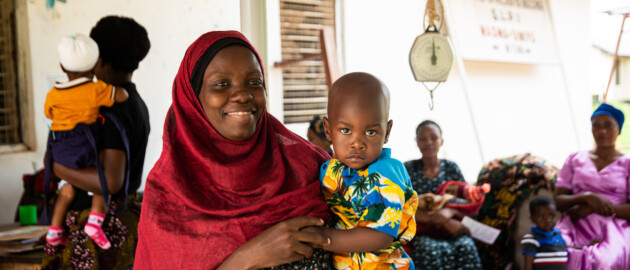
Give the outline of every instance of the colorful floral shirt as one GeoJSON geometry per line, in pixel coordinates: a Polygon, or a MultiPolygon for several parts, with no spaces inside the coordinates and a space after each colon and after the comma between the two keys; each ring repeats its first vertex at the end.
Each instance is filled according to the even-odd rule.
{"type": "Polygon", "coordinates": [[[401,162],[391,158],[391,149],[383,149],[379,158],[365,169],[357,170],[350,168],[337,159],[332,159],[322,165],[320,172],[320,177],[322,192],[331,210],[337,217],[335,229],[351,229],[357,227],[365,227],[374,229],[390,235],[395,238],[394,242],[387,248],[373,252],[359,253],[337,252],[333,254],[333,266],[338,269],[415,269],[412,261],[404,251],[402,245],[407,243],[414,237],[416,230],[415,214],[417,206],[417,195],[412,187],[408,173],[401,162]]]}

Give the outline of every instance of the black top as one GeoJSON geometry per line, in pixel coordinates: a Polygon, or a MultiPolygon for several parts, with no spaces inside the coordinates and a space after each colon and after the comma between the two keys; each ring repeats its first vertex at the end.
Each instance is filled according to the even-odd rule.
{"type": "MultiPolygon", "coordinates": [[[[130,146],[130,169],[129,184],[127,192],[129,194],[136,193],[141,184],[143,168],[150,127],[148,108],[136,90],[135,84],[131,83],[120,85],[127,90],[129,97],[127,101],[120,103],[116,103],[111,107],[101,107],[101,113],[110,112],[114,114],[124,127],[130,146]]],[[[116,149],[125,151],[124,144],[118,130],[112,122],[106,120],[101,131],[101,140],[99,146],[99,150],[106,149],[116,149]]],[[[91,196],[88,196],[87,192],[74,188],[77,192],[74,200],[70,208],[72,210],[81,210],[91,206],[91,196]]]]}
{"type": "MultiPolygon", "coordinates": [[[[103,107],[100,112],[112,112],[119,120],[125,129],[129,143],[130,151],[130,177],[129,181],[128,194],[135,193],[141,184],[146,149],[150,130],[149,113],[146,105],[136,90],[135,84],[128,83],[120,86],[127,90],[129,97],[127,101],[120,103],[115,103],[111,108],[103,107]]],[[[114,149],[125,150],[124,145],[117,129],[110,121],[106,121],[103,127],[101,149],[114,149]]]]}

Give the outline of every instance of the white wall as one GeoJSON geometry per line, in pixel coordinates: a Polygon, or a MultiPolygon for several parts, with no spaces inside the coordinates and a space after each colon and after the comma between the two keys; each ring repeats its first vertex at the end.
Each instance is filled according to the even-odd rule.
{"type": "Polygon", "coordinates": [[[571,152],[587,148],[591,145],[589,116],[591,112],[590,97],[588,93],[588,62],[590,49],[589,24],[589,0],[550,0],[553,24],[557,37],[561,64],[543,65],[510,64],[506,63],[463,61],[463,66],[454,67],[447,82],[442,84],[435,92],[435,107],[432,112],[428,107],[429,95],[422,85],[414,80],[408,64],[408,54],[415,37],[423,32],[422,23],[425,1],[404,0],[386,3],[376,0],[341,0],[344,12],[342,18],[345,53],[345,72],[363,71],[372,73],[384,81],[390,89],[392,96],[390,117],[395,120],[389,145],[393,150],[392,155],[402,161],[419,158],[420,154],[415,144],[415,126],[424,119],[433,119],[442,126],[445,142],[439,156],[456,161],[460,166],[467,180],[473,182],[483,164],[491,159],[527,152],[543,157],[556,166],[561,167],[565,159],[571,152]],[[481,146],[477,144],[472,122],[476,125],[481,146]],[[462,67],[468,75],[465,86],[460,71],[462,67]],[[464,86],[468,93],[471,115],[465,97],[464,86]],[[563,66],[568,89],[562,75],[563,66]]]}
{"type": "MultiPolygon", "coordinates": [[[[340,56],[346,72],[367,71],[381,78],[389,87],[392,93],[391,116],[395,124],[388,146],[393,148],[393,156],[403,161],[420,157],[414,141],[415,126],[422,120],[429,118],[437,121],[443,127],[445,143],[440,156],[457,161],[469,181],[474,181],[482,164],[492,158],[527,152],[546,158],[555,165],[561,166],[568,153],[591,146],[589,120],[591,101],[588,93],[589,17],[589,0],[550,0],[553,20],[559,43],[560,53],[569,88],[566,93],[560,65],[528,65],[464,61],[468,80],[466,85],[474,118],[470,117],[459,67],[454,67],[448,80],[435,91],[435,110],[428,110],[428,92],[413,79],[407,60],[412,42],[421,31],[421,18],[425,1],[401,0],[390,3],[376,0],[341,0],[338,4],[341,15],[338,22],[344,56],[340,56]],[[473,128],[473,120],[479,131],[480,149],[477,144],[473,128]],[[570,99],[574,116],[570,112],[567,95],[570,99]],[[573,125],[574,118],[578,131],[576,135],[573,125]]],[[[32,163],[41,168],[47,130],[42,109],[45,96],[55,78],[64,78],[58,66],[55,48],[61,36],[78,32],[87,33],[100,17],[112,14],[132,17],[146,28],[152,43],[151,50],[134,75],[140,93],[149,107],[152,127],[144,170],[144,178],[160,154],[164,116],[171,102],[171,85],[186,47],[202,33],[212,30],[240,29],[242,24],[260,19],[246,19],[251,10],[240,11],[239,1],[208,0],[152,1],[147,0],[69,1],[65,4],[57,2],[54,10],[46,10],[42,1],[18,0],[20,4],[26,6],[29,47],[25,50],[30,57],[30,65],[27,102],[32,103],[37,144],[34,151],[0,155],[0,224],[12,221],[22,188],[20,175],[33,172],[32,163]]],[[[256,44],[257,49],[268,56],[267,63],[276,62],[278,53],[273,38],[268,36],[266,50],[256,44]]],[[[271,112],[281,111],[281,100],[270,100],[271,112]]],[[[290,125],[296,133],[305,135],[307,125],[290,125]]],[[[268,88],[272,99],[281,88],[275,83],[268,88]]],[[[266,1],[267,12],[277,9],[271,1],[266,1]]],[[[277,23],[270,16],[266,24],[277,29],[277,23]]],[[[264,37],[254,37],[253,43],[265,44],[264,37]]],[[[255,25],[243,28],[245,32],[258,30],[255,25]]],[[[241,0],[241,4],[256,0],[241,0]]]]}
{"type": "Polygon", "coordinates": [[[47,10],[43,1],[18,0],[19,4],[26,7],[28,37],[31,46],[26,51],[31,60],[29,64],[31,81],[27,81],[28,89],[33,94],[25,98],[32,105],[35,125],[36,145],[33,151],[0,154],[0,224],[12,222],[22,189],[21,174],[33,172],[33,162],[37,168],[41,168],[47,135],[47,126],[43,111],[45,96],[55,79],[64,79],[64,75],[60,70],[56,53],[56,47],[62,36],[77,33],[89,34],[91,27],[102,17],[108,15],[121,15],[133,18],[147,29],[151,43],[151,50],[134,75],[133,80],[137,85],[140,94],[148,105],[150,116],[151,128],[144,169],[143,180],[161,153],[163,124],[166,112],[171,103],[171,86],[187,46],[203,33],[213,30],[240,30],[240,1],[204,0],[154,1],[146,0],[70,1],[64,4],[57,1],[53,10],[47,10]]]}

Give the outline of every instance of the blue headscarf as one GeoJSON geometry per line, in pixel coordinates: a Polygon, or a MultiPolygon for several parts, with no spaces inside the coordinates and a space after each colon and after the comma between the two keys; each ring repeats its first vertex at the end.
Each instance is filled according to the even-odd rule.
{"type": "Polygon", "coordinates": [[[623,112],[619,110],[612,106],[605,103],[602,103],[593,113],[591,117],[591,122],[595,116],[598,115],[603,114],[611,116],[617,122],[619,129],[620,133],[624,122],[624,116],[623,112]]]}

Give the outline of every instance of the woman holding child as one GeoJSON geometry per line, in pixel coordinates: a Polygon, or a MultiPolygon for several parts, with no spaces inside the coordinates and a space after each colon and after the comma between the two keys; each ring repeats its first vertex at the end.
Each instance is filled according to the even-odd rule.
{"type": "Polygon", "coordinates": [[[67,241],[60,241],[62,245],[53,246],[48,243],[45,247],[45,254],[42,260],[42,269],[127,269],[133,267],[137,238],[137,230],[140,208],[140,203],[136,201],[135,193],[140,186],[146,147],[150,130],[148,111],[132,80],[133,73],[138,67],[139,63],[148,53],[150,45],[146,29],[131,18],[112,16],[108,16],[100,19],[90,32],[90,36],[98,45],[99,59],[94,69],[94,73],[98,79],[127,90],[129,97],[125,102],[115,104],[110,108],[101,108],[101,112],[108,112],[116,116],[126,132],[126,138],[122,137],[117,127],[110,120],[106,120],[101,128],[101,141],[98,146],[109,191],[112,196],[109,212],[102,223],[102,228],[111,245],[110,249],[103,249],[90,240],[84,229],[88,220],[92,200],[86,191],[101,194],[101,187],[96,167],[88,167],[76,169],[55,162],[52,166],[55,175],[77,187],[76,194],[63,223],[67,236],[67,241]],[[129,173],[129,181],[125,183],[126,167],[129,173]],[[126,152],[125,139],[129,142],[129,153],[126,152]],[[129,196],[127,201],[123,200],[126,196],[125,190],[129,196]],[[120,213],[113,213],[120,209],[125,209],[120,213]]]}
{"type": "MultiPolygon", "coordinates": [[[[418,224],[418,232],[412,243],[413,250],[411,256],[417,269],[481,269],[481,264],[474,241],[467,235],[468,231],[457,218],[461,218],[463,213],[451,208],[444,208],[430,212],[423,211],[419,209],[416,213],[416,220],[418,224]]],[[[435,193],[440,185],[448,180],[465,181],[457,164],[451,161],[438,159],[438,152],[443,143],[442,131],[438,124],[430,120],[426,120],[419,124],[416,130],[416,139],[417,145],[422,155],[421,159],[405,162],[405,166],[410,176],[413,187],[419,195],[429,193],[435,193]]]]}
{"type": "Polygon", "coordinates": [[[595,111],[591,118],[592,133],[595,141],[595,149],[588,151],[582,151],[571,154],[567,159],[558,176],[555,198],[558,210],[566,213],[557,224],[568,247],[569,258],[568,269],[630,269],[630,245],[628,241],[630,237],[630,157],[621,153],[616,149],[615,144],[624,122],[624,116],[621,111],[607,104],[601,104],[595,111]]]}
{"type": "Polygon", "coordinates": [[[300,231],[305,226],[323,226],[323,219],[328,218],[327,205],[321,197],[318,177],[320,165],[330,158],[327,153],[287,129],[265,109],[266,91],[260,57],[242,34],[234,31],[208,32],[198,38],[187,50],[173,85],[173,102],[165,121],[162,155],[148,176],[139,228],[139,241],[134,269],[254,269],[279,266],[288,269],[328,269],[329,254],[313,247],[327,244],[329,239],[320,233],[300,231]]]}

